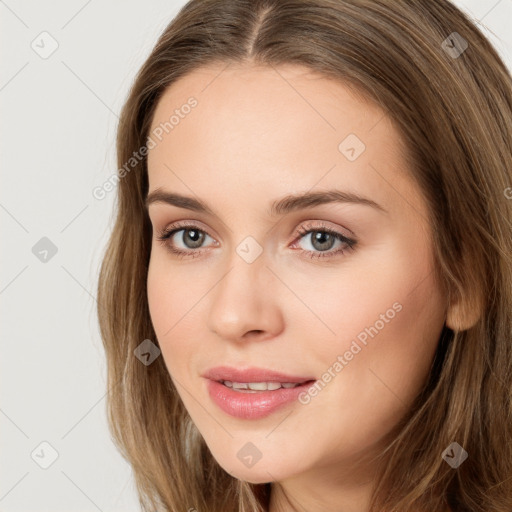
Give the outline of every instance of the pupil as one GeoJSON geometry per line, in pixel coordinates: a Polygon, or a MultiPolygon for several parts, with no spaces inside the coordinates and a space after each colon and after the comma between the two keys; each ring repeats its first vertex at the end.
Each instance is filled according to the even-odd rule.
{"type": "Polygon", "coordinates": [[[335,239],[329,233],[323,232],[315,232],[313,239],[314,240],[313,244],[314,246],[316,242],[320,242],[320,247],[317,246],[317,249],[322,250],[330,249],[332,247],[332,243],[335,239]]]}
{"type": "Polygon", "coordinates": [[[188,237],[192,239],[192,244],[185,242],[187,246],[189,246],[189,248],[196,248],[201,246],[204,236],[205,235],[201,233],[197,230],[192,229],[188,229],[183,233],[187,233],[188,237]]]}

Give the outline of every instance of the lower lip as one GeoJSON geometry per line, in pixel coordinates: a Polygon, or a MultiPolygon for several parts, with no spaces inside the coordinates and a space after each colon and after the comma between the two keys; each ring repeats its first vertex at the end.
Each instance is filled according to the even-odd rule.
{"type": "Polygon", "coordinates": [[[245,419],[259,419],[267,416],[284,406],[297,400],[299,395],[307,390],[313,383],[313,381],[291,388],[281,388],[271,391],[257,391],[253,393],[235,391],[219,382],[208,379],[208,392],[213,401],[226,413],[234,417],[245,419]]]}

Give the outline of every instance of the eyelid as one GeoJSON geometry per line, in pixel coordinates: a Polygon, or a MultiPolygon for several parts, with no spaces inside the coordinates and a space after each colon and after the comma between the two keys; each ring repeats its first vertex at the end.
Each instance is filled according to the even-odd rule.
{"type": "Polygon", "coordinates": [[[336,232],[340,234],[347,239],[351,239],[355,242],[357,238],[354,232],[347,228],[339,226],[327,221],[319,219],[313,219],[301,224],[298,228],[295,229],[294,233],[300,233],[304,228],[307,230],[315,230],[320,231],[324,229],[336,232]]]}
{"type": "MultiPolygon", "coordinates": [[[[320,230],[324,228],[330,230],[338,232],[345,229],[345,233],[341,232],[344,237],[348,239],[352,238],[354,242],[357,241],[357,236],[353,231],[343,226],[334,225],[331,222],[320,219],[311,219],[301,224],[296,228],[295,228],[291,236],[298,237],[305,227],[308,230],[320,230]]],[[[180,228],[184,229],[189,228],[198,228],[215,240],[217,238],[211,234],[209,228],[206,228],[202,222],[197,220],[179,220],[170,223],[160,230],[160,233],[180,228]]]]}
{"type": "MultiPolygon", "coordinates": [[[[323,232],[327,233],[346,246],[334,250],[320,251],[300,250],[299,253],[300,257],[310,258],[308,259],[326,260],[333,259],[340,255],[342,256],[353,250],[358,243],[358,239],[354,236],[346,236],[339,227],[333,228],[326,221],[320,220],[316,220],[319,224],[315,225],[311,225],[311,221],[298,227],[295,232],[296,236],[291,246],[295,248],[301,239],[305,238],[315,232],[323,232]]],[[[349,230],[353,234],[351,230],[349,230]]]]}
{"type": "MultiPolygon", "coordinates": [[[[330,259],[353,249],[358,242],[357,236],[348,236],[341,232],[340,228],[331,226],[327,221],[321,220],[309,220],[294,230],[292,246],[296,244],[299,240],[316,231],[323,231],[328,233],[335,237],[340,242],[345,243],[347,247],[335,250],[321,251],[300,250],[301,256],[318,259],[330,259]]],[[[176,221],[160,230],[157,239],[172,253],[179,257],[195,257],[204,251],[208,252],[208,248],[201,248],[185,250],[172,247],[168,240],[174,236],[178,231],[197,229],[211,238],[218,245],[216,238],[211,235],[208,230],[201,227],[202,223],[198,221],[176,221]]],[[[344,228],[352,234],[351,230],[344,228]]]]}
{"type": "MultiPolygon", "coordinates": [[[[162,229],[158,231],[159,234],[158,239],[164,242],[176,233],[176,232],[184,230],[191,230],[195,228],[208,236],[218,244],[217,238],[210,234],[209,230],[204,228],[202,222],[193,220],[195,221],[176,221],[171,223],[167,225],[162,229]]],[[[189,252],[198,252],[207,249],[201,248],[194,251],[189,249],[189,252]]]]}

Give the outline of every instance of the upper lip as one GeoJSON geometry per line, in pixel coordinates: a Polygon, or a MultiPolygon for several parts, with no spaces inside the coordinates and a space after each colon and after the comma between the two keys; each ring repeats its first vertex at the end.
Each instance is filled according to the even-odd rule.
{"type": "Polygon", "coordinates": [[[264,368],[250,367],[243,369],[226,366],[219,366],[211,368],[205,372],[202,376],[215,381],[228,381],[244,383],[259,382],[301,383],[316,379],[310,376],[303,376],[291,375],[264,368]]]}

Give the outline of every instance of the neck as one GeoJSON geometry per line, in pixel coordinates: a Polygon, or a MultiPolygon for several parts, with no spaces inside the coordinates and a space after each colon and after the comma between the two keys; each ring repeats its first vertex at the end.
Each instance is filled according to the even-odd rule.
{"type": "MultiPolygon", "coordinates": [[[[343,482],[330,480],[326,474],[318,474],[315,478],[310,475],[300,475],[284,481],[271,483],[271,488],[268,512],[326,512],[368,512],[370,503],[371,494],[373,490],[373,482],[369,481],[357,484],[356,482],[343,478],[343,482]]],[[[443,512],[452,512],[451,507],[447,506],[443,512]]]]}
{"type": "Polygon", "coordinates": [[[316,475],[300,475],[281,482],[273,483],[271,487],[269,512],[302,512],[306,510],[310,512],[366,512],[369,507],[369,502],[373,484],[370,480],[359,484],[337,475],[334,479],[323,471],[316,475]]]}

